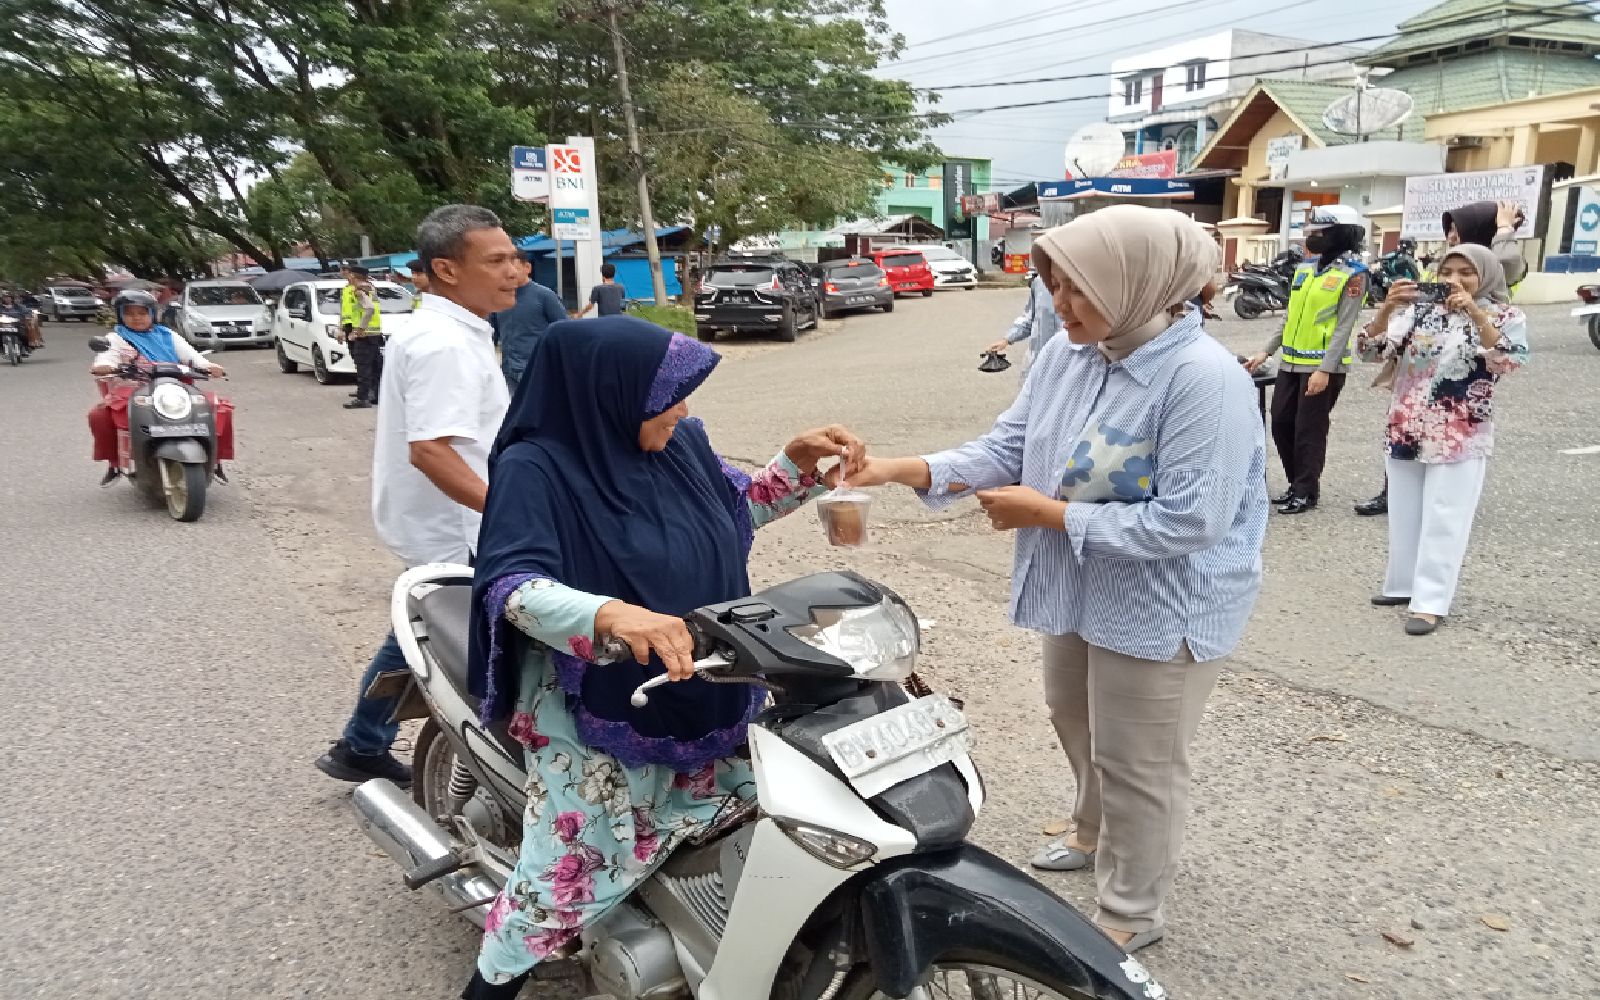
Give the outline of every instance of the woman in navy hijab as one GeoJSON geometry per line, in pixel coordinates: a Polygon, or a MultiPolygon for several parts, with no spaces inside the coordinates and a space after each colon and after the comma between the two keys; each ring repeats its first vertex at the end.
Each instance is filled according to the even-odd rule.
{"type": "Polygon", "coordinates": [[[682,840],[710,823],[728,796],[753,794],[748,764],[733,756],[762,700],[758,688],[714,684],[692,677],[692,642],[681,617],[699,606],[749,595],[746,564],[755,529],[790,512],[863,464],[865,445],[841,427],[822,428],[797,436],[754,478],[721,462],[699,421],[689,417],[685,400],[709,375],[720,357],[704,344],[633,317],[552,323],[536,346],[491,455],[488,495],[477,552],[469,683],[485,723],[508,719],[510,734],[527,747],[529,785],[520,862],[489,915],[474,978],[463,998],[515,997],[533,965],[565,946],[635,887],[682,840]],[[628,697],[641,682],[666,670],[678,682],[656,690],[644,708],[633,708],[628,697]],[[613,663],[596,654],[608,638],[622,641],[634,655],[613,663]],[[841,463],[820,477],[816,463],[830,456],[841,463]]]}

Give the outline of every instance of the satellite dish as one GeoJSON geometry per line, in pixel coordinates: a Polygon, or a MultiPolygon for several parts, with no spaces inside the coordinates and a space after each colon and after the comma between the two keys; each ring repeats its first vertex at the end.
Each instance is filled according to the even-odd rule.
{"type": "Polygon", "coordinates": [[[1121,130],[1109,123],[1097,122],[1080,127],[1068,140],[1065,150],[1066,177],[1107,177],[1126,153],[1126,140],[1121,130]]]}
{"type": "Polygon", "coordinates": [[[1394,127],[1412,115],[1415,104],[1413,98],[1403,91],[1387,88],[1371,88],[1357,91],[1335,100],[1323,113],[1323,123],[1332,131],[1345,135],[1362,136],[1394,127]]]}

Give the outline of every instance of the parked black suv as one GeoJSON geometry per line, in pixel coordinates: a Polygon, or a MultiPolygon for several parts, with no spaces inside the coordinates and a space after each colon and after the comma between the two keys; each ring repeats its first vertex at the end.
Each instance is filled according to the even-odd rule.
{"type": "Polygon", "coordinates": [[[800,330],[814,328],[818,322],[820,310],[813,281],[800,264],[780,256],[730,256],[718,260],[704,273],[695,297],[695,311],[698,335],[702,341],[712,341],[718,331],[773,331],[784,342],[793,342],[800,330]]]}

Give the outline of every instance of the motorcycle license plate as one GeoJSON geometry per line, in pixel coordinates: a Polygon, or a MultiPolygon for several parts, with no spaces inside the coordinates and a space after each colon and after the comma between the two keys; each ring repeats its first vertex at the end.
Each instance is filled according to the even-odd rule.
{"type": "Polygon", "coordinates": [[[152,437],[208,437],[210,433],[209,427],[202,423],[188,423],[186,424],[151,424],[148,429],[148,435],[152,437]]]}
{"type": "Polygon", "coordinates": [[[859,794],[869,797],[968,753],[968,723],[961,711],[944,696],[934,693],[824,736],[822,740],[833,761],[859,794]]]}

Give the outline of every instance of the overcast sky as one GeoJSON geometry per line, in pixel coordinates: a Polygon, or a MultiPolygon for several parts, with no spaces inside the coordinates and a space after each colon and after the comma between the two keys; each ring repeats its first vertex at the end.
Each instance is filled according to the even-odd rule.
{"type": "MultiPolygon", "coordinates": [[[[1011,0],[1003,5],[980,5],[970,0],[886,0],[890,23],[908,42],[900,61],[886,66],[884,73],[924,87],[1106,71],[1114,59],[1172,45],[1185,39],[1237,28],[1330,42],[1391,32],[1396,23],[1437,4],[1440,0],[1351,0],[1335,5],[1336,17],[1322,0],[1117,0],[1011,0]]],[[[933,133],[947,154],[992,158],[996,189],[1011,189],[1026,181],[1062,177],[1064,141],[1078,126],[1105,118],[1111,81],[1102,79],[948,91],[939,106],[944,111],[1080,96],[1090,99],[1048,107],[991,112],[964,118],[933,133]]]]}

